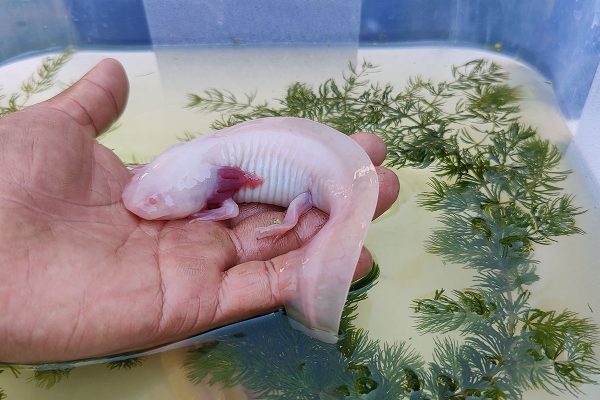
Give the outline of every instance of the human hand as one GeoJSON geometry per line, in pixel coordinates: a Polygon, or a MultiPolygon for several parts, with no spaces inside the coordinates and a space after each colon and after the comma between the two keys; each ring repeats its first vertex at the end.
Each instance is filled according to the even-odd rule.
{"type": "MultiPolygon", "coordinates": [[[[279,288],[283,284],[278,267],[280,256],[308,241],[327,220],[327,215],[314,208],[304,215],[294,230],[275,241],[269,239],[255,240],[255,229],[283,216],[282,208],[257,204],[241,205],[239,217],[226,222],[148,221],[140,219],[125,209],[121,201],[121,193],[131,174],[114,153],[96,141],[95,137],[109,127],[124,109],[128,93],[127,78],[121,65],[114,60],[104,60],[77,83],[56,97],[0,119],[0,311],[0,361],[27,363],[76,359],[141,349],[181,339],[209,329],[276,309],[284,303],[279,288]]],[[[398,194],[399,186],[396,174],[379,166],[380,190],[375,218],[392,205],[398,194]]],[[[352,136],[365,149],[375,164],[380,165],[385,157],[385,146],[376,136],[364,133],[352,136]]],[[[356,276],[364,275],[372,265],[371,255],[364,249],[357,266],[356,276]]]]}

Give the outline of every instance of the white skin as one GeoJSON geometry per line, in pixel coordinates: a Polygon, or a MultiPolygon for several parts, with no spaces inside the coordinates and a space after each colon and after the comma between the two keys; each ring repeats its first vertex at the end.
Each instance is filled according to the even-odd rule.
{"type": "Polygon", "coordinates": [[[285,206],[289,208],[282,222],[257,229],[257,239],[280,236],[293,229],[302,214],[314,206],[330,214],[330,220],[314,240],[301,251],[290,253],[286,269],[302,265],[293,275],[294,284],[287,288],[290,298],[286,305],[287,312],[309,328],[309,333],[324,340],[335,341],[343,306],[370,220],[376,207],[378,180],[374,167],[366,153],[347,136],[319,123],[299,118],[265,118],[244,123],[209,134],[187,143],[177,145],[160,155],[149,164],[137,170],[123,194],[124,205],[130,210],[145,219],[173,219],[191,216],[196,220],[213,221],[234,218],[239,214],[239,208],[233,198],[285,206]],[[245,187],[245,175],[250,175],[261,183],[250,188],[245,187]],[[215,196],[219,199],[215,209],[207,209],[207,202],[215,196]],[[224,190],[239,181],[239,192],[224,190]],[[219,174],[222,168],[237,168],[224,174],[219,174]],[[338,240],[343,232],[344,241],[338,240]]]}
{"type": "MultiPolygon", "coordinates": [[[[128,212],[121,200],[122,191],[132,175],[111,150],[98,143],[96,137],[111,126],[125,108],[128,92],[126,73],[116,60],[105,60],[68,89],[52,99],[0,119],[0,310],[0,360],[4,362],[28,363],[70,360],[137,350],[172,342],[213,328],[275,310],[285,302],[286,275],[280,273],[289,252],[304,246],[327,221],[327,215],[313,208],[302,216],[295,227],[276,241],[272,238],[257,240],[255,230],[285,216],[279,207],[255,203],[240,205],[240,215],[228,221],[189,224],[186,220],[148,221],[128,212]]],[[[380,182],[378,206],[374,216],[380,215],[395,202],[399,188],[397,176],[388,169],[377,167],[380,182]]],[[[385,146],[375,135],[361,133],[352,136],[378,166],[385,158],[385,146]]],[[[373,259],[364,251],[357,264],[357,277],[367,273],[373,259]]]]}
{"type": "Polygon", "coordinates": [[[140,217],[149,220],[171,220],[187,217],[205,208],[208,196],[216,190],[216,180],[215,176],[217,168],[207,163],[186,163],[177,158],[175,154],[171,155],[167,153],[157,158],[151,165],[138,168],[133,172],[131,181],[124,190],[122,199],[126,207],[140,217]],[[156,166],[160,166],[161,174],[152,173],[156,166]],[[184,176],[181,171],[185,171],[184,176]]]}

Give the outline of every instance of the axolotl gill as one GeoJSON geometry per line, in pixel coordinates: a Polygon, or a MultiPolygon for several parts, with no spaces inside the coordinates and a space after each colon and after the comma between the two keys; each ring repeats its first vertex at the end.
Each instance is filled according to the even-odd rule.
{"type": "Polygon", "coordinates": [[[191,222],[227,220],[238,215],[238,203],[258,202],[288,207],[283,220],[258,229],[256,235],[258,240],[268,237],[283,235],[294,227],[303,213],[313,206],[329,214],[327,222],[307,244],[285,255],[285,267],[293,271],[292,288],[284,306],[293,326],[316,338],[330,343],[336,341],[342,312],[357,262],[376,206],[378,194],[378,179],[372,162],[364,151],[354,140],[330,127],[307,119],[288,117],[270,117],[249,121],[203,135],[191,141],[176,145],[156,157],[153,161],[134,170],[122,197],[126,208],[140,217],[149,220],[189,218],[191,222]]]}

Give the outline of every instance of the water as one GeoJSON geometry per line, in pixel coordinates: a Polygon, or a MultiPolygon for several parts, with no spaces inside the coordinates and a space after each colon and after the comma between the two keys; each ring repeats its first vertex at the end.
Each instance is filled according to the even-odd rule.
{"type": "MultiPolygon", "coordinates": [[[[494,58],[511,74],[511,83],[522,85],[525,95],[522,105],[524,122],[535,126],[540,134],[567,149],[572,135],[568,127],[577,121],[565,121],[554,104],[551,83],[520,62],[497,54],[468,49],[422,48],[350,49],[315,48],[297,49],[163,49],[156,52],[78,52],[58,75],[63,86],[75,80],[102,58],[109,56],[119,59],[127,70],[131,87],[128,106],[116,130],[101,139],[102,143],[113,150],[126,162],[148,160],[187,133],[204,132],[215,117],[184,109],[187,93],[200,91],[208,87],[231,89],[237,94],[258,90],[257,100],[279,97],[290,82],[301,81],[317,84],[330,77],[340,78],[348,59],[361,61],[366,59],[380,66],[380,72],[372,78],[402,88],[409,76],[420,75],[438,81],[450,79],[450,66],[481,57],[494,58]]],[[[423,244],[437,223],[434,214],[416,206],[417,194],[427,190],[428,171],[405,168],[397,171],[402,190],[396,204],[373,224],[366,244],[383,270],[378,285],[370,292],[369,299],[360,304],[358,325],[367,329],[372,337],[391,342],[405,339],[429,360],[434,336],[418,334],[413,327],[410,305],[413,299],[430,297],[436,289],[463,289],[472,285],[472,272],[455,265],[444,265],[440,258],[424,251],[423,244]]],[[[128,399],[246,399],[241,387],[224,390],[214,386],[190,384],[181,368],[186,352],[180,349],[150,357],[142,367],[127,371],[111,371],[101,365],[77,368],[68,379],[47,390],[27,382],[28,372],[16,380],[7,371],[0,376],[0,385],[11,399],[119,398],[128,399]]],[[[540,261],[537,272],[542,277],[532,288],[531,306],[549,309],[569,309],[600,323],[600,277],[597,273],[597,254],[592,251],[600,231],[600,214],[581,177],[576,151],[570,151],[565,164],[576,171],[565,184],[568,193],[577,193],[576,203],[590,211],[577,219],[587,235],[562,238],[554,245],[537,248],[533,257],[540,261]]],[[[39,65],[40,57],[35,57],[0,67],[0,77],[5,93],[10,93],[39,65]]],[[[584,399],[600,398],[599,387],[584,387],[584,399]]],[[[526,394],[528,399],[538,400],[552,398],[546,392],[526,394]]],[[[40,100],[56,93],[51,91],[33,100],[40,100]]]]}

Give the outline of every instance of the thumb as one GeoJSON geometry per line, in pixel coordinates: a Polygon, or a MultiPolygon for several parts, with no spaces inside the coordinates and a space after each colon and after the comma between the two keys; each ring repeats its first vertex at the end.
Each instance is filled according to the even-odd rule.
{"type": "Polygon", "coordinates": [[[105,59],[99,63],[76,83],[61,93],[45,102],[39,104],[38,107],[48,107],[67,114],[77,123],[88,130],[91,136],[95,137],[108,128],[120,115],[123,111],[127,101],[129,86],[125,70],[119,62],[113,59],[105,59]]]}

